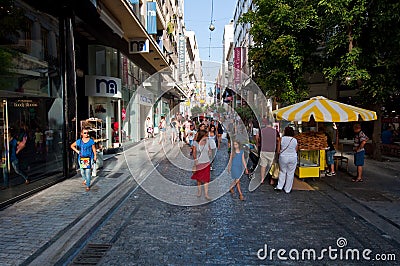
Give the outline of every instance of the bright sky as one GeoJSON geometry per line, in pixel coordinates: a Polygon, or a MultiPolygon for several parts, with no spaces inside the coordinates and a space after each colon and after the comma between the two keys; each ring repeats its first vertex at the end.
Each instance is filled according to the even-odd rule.
{"type": "MultiPolygon", "coordinates": [[[[211,34],[211,44],[210,41],[210,32],[209,28],[211,20],[211,12],[212,0],[184,0],[184,16],[186,29],[195,31],[196,37],[198,43],[201,59],[203,62],[208,61],[216,61],[222,64],[222,43],[224,27],[227,24],[233,19],[234,11],[237,1],[238,0],[213,0],[213,23],[216,29],[211,34]],[[209,50],[209,45],[212,48],[209,50]]],[[[214,81],[218,71],[217,64],[203,64],[203,71],[206,81],[214,81]],[[213,72],[216,68],[216,73],[213,72]],[[211,73],[205,73],[209,71],[211,73]]]]}

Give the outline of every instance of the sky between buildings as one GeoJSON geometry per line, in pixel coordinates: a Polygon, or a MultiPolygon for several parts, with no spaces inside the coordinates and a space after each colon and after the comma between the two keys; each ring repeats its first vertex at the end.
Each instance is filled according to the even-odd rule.
{"type": "MultiPolygon", "coordinates": [[[[184,0],[184,16],[186,29],[195,31],[200,53],[201,60],[203,61],[203,69],[204,77],[207,83],[215,81],[219,66],[222,62],[222,56],[223,52],[222,45],[224,26],[229,23],[232,18],[233,20],[234,11],[237,0],[213,0],[213,23],[216,29],[211,34],[211,43],[210,40],[210,32],[209,28],[211,20],[211,12],[212,0],[184,0]],[[205,62],[208,61],[219,62],[219,64],[205,62]]],[[[209,83],[207,87],[211,86],[209,83]]]]}

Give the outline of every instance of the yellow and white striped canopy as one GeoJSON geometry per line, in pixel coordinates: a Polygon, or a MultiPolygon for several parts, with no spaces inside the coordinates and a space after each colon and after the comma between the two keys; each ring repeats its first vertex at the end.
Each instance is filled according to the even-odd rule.
{"type": "Polygon", "coordinates": [[[310,120],[313,115],[315,122],[344,122],[357,121],[361,120],[366,121],[376,120],[377,117],[375,112],[334,101],[321,96],[317,96],[305,101],[273,111],[276,116],[277,120],[298,121],[306,122],[310,120]]]}

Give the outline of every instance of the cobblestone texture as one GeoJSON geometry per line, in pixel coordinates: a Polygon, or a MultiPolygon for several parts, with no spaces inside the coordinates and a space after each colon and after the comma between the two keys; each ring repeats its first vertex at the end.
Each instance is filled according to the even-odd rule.
{"type": "MultiPolygon", "coordinates": [[[[111,248],[99,261],[100,265],[256,265],[264,264],[273,265],[290,265],[293,261],[262,261],[257,258],[257,251],[267,244],[269,249],[313,248],[317,250],[331,246],[335,248],[337,238],[342,237],[347,238],[348,248],[370,249],[375,253],[396,253],[397,261],[382,265],[397,265],[400,258],[399,245],[345,206],[338,204],[329,193],[334,193],[334,188],[327,186],[321,186],[322,190],[308,191],[294,191],[290,194],[276,193],[269,185],[263,185],[254,192],[247,192],[248,178],[243,176],[242,181],[246,201],[240,201],[237,196],[233,198],[228,194],[208,204],[195,207],[182,207],[166,204],[154,198],[141,189],[137,189],[105,222],[88,240],[88,244],[110,244],[111,248]]],[[[122,155],[108,161],[89,193],[85,192],[80,178],[72,178],[45,190],[0,212],[0,265],[20,265],[39,254],[46,245],[51,245],[59,235],[68,233],[68,228],[78,220],[84,219],[87,212],[106,197],[115,188],[130,179],[128,168],[122,155]],[[115,172],[123,174],[117,178],[106,178],[115,172]]],[[[179,184],[194,185],[190,171],[181,170],[164,160],[158,164],[159,171],[167,174],[167,178],[179,184]]],[[[227,160],[226,146],[217,154],[215,177],[226,166],[227,160]]],[[[300,262],[306,265],[347,265],[358,264],[353,261],[333,261],[325,260],[321,262],[307,261],[300,262]]],[[[136,174],[144,174],[144,170],[137,156],[132,155],[128,160],[138,160],[137,167],[131,170],[136,174]]],[[[156,149],[161,147],[154,147],[150,152],[155,165],[160,159],[156,149]]],[[[144,144],[134,148],[139,152],[145,152],[144,144]]],[[[189,151],[185,145],[183,152],[187,155],[189,151]]],[[[369,265],[381,265],[373,261],[369,265]]],[[[316,181],[313,186],[321,184],[316,181]]],[[[134,181],[129,184],[135,186],[134,181]]]]}
{"type": "MultiPolygon", "coordinates": [[[[181,207],[169,205],[159,201],[139,189],[126,203],[89,242],[99,244],[112,244],[111,248],[99,263],[101,265],[248,265],[271,264],[290,264],[290,262],[275,261],[262,261],[257,258],[257,251],[267,244],[269,248],[301,249],[312,248],[319,250],[331,246],[335,248],[337,239],[341,237],[347,238],[348,248],[370,249],[377,253],[398,253],[398,246],[387,239],[365,222],[337,204],[318,191],[295,191],[291,194],[277,193],[268,185],[264,185],[253,193],[245,193],[246,201],[242,202],[238,199],[227,195],[206,205],[195,207],[181,207]]],[[[190,172],[180,170],[164,161],[159,167],[162,172],[167,173],[170,179],[183,184],[194,184],[190,177],[190,172]]],[[[303,261],[303,264],[315,264],[346,265],[357,264],[353,261],[330,261],[326,258],[323,262],[303,261]]],[[[226,162],[226,154],[223,150],[217,157],[217,168],[223,167],[226,162]]],[[[242,178],[243,187],[247,189],[248,179],[242,178]]]]}

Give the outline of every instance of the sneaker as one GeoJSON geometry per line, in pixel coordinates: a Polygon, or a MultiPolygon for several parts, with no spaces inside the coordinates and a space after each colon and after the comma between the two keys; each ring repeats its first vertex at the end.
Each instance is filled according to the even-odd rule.
{"type": "Polygon", "coordinates": [[[332,172],[331,174],[332,176],[336,176],[336,172],[332,172]]]}
{"type": "Polygon", "coordinates": [[[333,174],[329,172],[324,175],[326,176],[332,176],[333,174]]]}
{"type": "Polygon", "coordinates": [[[213,167],[211,165],[210,170],[211,171],[213,171],[213,167]]]}

